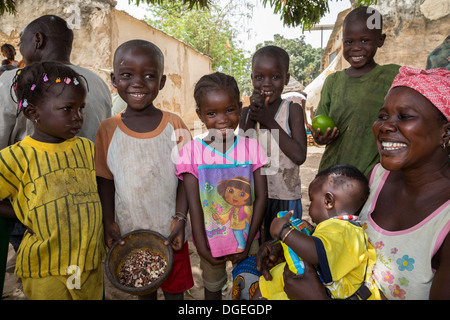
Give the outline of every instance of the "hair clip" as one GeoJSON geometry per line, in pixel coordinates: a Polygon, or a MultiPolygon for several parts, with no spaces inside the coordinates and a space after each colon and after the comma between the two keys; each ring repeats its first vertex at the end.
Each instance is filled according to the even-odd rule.
{"type": "Polygon", "coordinates": [[[65,76],[64,81],[67,85],[70,84],[71,80],[70,78],[66,77],[65,76]]]}
{"type": "Polygon", "coordinates": [[[44,73],[43,77],[43,81],[46,82],[49,80],[46,73],[44,73]]]}
{"type": "Polygon", "coordinates": [[[33,83],[30,89],[32,91],[34,91],[36,87],[35,83],[34,85],[33,83]]]}
{"type": "Polygon", "coordinates": [[[19,109],[24,108],[26,108],[28,105],[27,99],[23,99],[25,100],[21,100],[19,104],[19,109]]]}
{"type": "Polygon", "coordinates": [[[74,85],[78,85],[79,83],[75,77],[73,79],[74,85]]]}
{"type": "Polygon", "coordinates": [[[61,82],[61,81],[60,77],[57,77],[56,81],[54,82],[59,83],[61,82]]]}

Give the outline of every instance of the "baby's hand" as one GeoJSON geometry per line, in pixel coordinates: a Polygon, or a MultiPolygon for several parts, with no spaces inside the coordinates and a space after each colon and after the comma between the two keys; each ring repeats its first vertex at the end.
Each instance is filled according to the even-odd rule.
{"type": "Polygon", "coordinates": [[[273,239],[276,239],[282,229],[283,225],[287,224],[285,223],[290,223],[290,219],[294,213],[293,210],[292,210],[282,217],[278,218],[274,218],[270,226],[270,233],[273,239]]]}
{"type": "Polygon", "coordinates": [[[308,222],[309,221],[303,220],[302,221],[305,225],[307,229],[310,233],[310,234],[313,233],[313,232],[315,228],[315,227],[308,222]]]}

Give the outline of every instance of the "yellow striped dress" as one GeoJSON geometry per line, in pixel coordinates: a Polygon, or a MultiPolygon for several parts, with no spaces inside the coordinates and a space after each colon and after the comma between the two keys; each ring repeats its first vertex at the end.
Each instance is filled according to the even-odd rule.
{"type": "Polygon", "coordinates": [[[23,140],[0,151],[0,199],[9,199],[19,220],[33,232],[26,232],[18,251],[15,273],[19,278],[39,278],[48,276],[72,274],[74,267],[78,267],[80,272],[97,269],[105,255],[103,236],[102,213],[101,204],[97,189],[94,156],[94,143],[85,138],[76,137],[57,144],[39,142],[28,136],[23,140]]]}

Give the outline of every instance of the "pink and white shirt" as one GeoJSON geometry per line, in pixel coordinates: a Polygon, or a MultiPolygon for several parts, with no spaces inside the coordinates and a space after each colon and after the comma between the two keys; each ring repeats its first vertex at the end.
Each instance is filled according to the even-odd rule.
{"type": "Polygon", "coordinates": [[[374,168],[370,181],[371,192],[368,200],[360,213],[360,220],[368,235],[370,243],[375,247],[377,254],[377,261],[373,269],[373,277],[388,299],[428,300],[435,270],[431,266],[432,259],[442,244],[450,230],[450,199],[420,223],[408,229],[399,231],[391,231],[385,230],[376,224],[371,215],[376,205],[379,195],[390,172],[379,164],[374,168]]]}
{"type": "Polygon", "coordinates": [[[268,162],[266,155],[255,139],[250,139],[246,137],[236,136],[234,144],[224,153],[219,152],[200,139],[195,139],[186,144],[181,150],[177,162],[177,175],[181,180],[184,173],[190,173],[198,179],[200,196],[204,217],[206,235],[213,258],[236,253],[244,249],[246,243],[253,212],[254,192],[254,186],[253,173],[268,162]]]}

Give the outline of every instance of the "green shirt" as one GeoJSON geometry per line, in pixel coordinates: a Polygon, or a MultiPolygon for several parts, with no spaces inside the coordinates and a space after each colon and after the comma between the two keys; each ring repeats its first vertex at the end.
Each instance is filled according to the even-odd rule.
{"type": "Polygon", "coordinates": [[[334,164],[350,164],[356,167],[366,175],[379,160],[378,152],[372,130],[372,125],[377,118],[380,109],[384,103],[384,99],[400,67],[399,65],[391,64],[387,65],[378,65],[371,71],[359,77],[351,77],[345,74],[345,70],[336,72],[328,76],[324,83],[321,93],[321,98],[315,115],[324,114],[330,116],[335,122],[340,132],[338,138],[327,146],[321,160],[319,171],[325,169],[334,164]]]}

